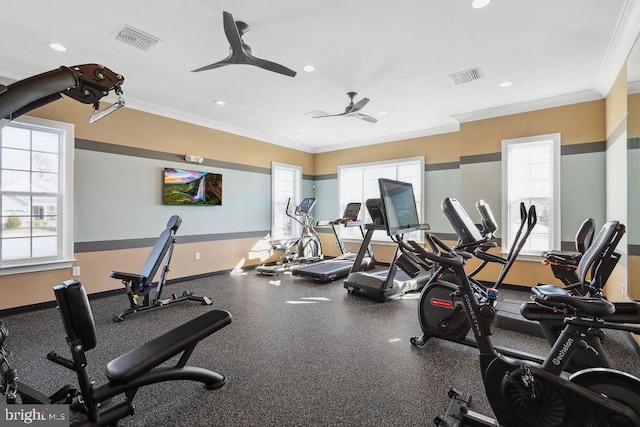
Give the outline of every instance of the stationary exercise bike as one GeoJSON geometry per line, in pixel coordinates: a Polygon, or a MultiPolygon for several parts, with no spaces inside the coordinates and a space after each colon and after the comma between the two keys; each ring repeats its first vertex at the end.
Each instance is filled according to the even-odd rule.
{"type": "MultiPolygon", "coordinates": [[[[616,309],[613,304],[601,298],[583,298],[567,295],[550,295],[539,297],[541,302],[561,308],[569,308],[576,314],[565,320],[566,326],[558,340],[541,365],[504,356],[493,346],[490,336],[497,290],[489,289],[487,300],[479,301],[464,269],[465,260],[472,256],[464,252],[456,252],[440,241],[441,255],[425,251],[418,243],[410,242],[417,257],[421,260],[447,266],[457,277],[457,297],[462,305],[478,345],[481,373],[487,397],[499,425],[512,426],[550,427],[621,426],[640,426],[640,378],[610,368],[587,369],[574,373],[568,379],[561,375],[578,347],[588,347],[584,339],[591,331],[600,327],[602,317],[613,313],[616,309]]],[[[446,414],[435,418],[436,425],[442,426],[479,425],[496,425],[495,421],[469,410],[471,395],[452,389],[449,394],[453,400],[446,414]]]]}
{"type": "MultiPolygon", "coordinates": [[[[477,341],[467,335],[473,324],[468,322],[456,277],[451,278],[452,274],[447,265],[439,265],[435,276],[441,279],[427,285],[421,295],[418,313],[423,336],[410,338],[413,345],[422,346],[433,337],[447,340],[474,347],[479,347],[477,341]]],[[[602,316],[601,322],[594,326],[584,340],[588,345],[578,349],[566,370],[570,372],[586,368],[611,367],[609,359],[602,345],[603,329],[621,330],[629,332],[640,333],[640,327],[634,319],[638,319],[638,308],[630,303],[615,302],[614,312],[602,316]],[[636,325],[628,324],[632,320],[636,325]]],[[[551,346],[555,345],[565,327],[565,318],[574,314],[570,306],[556,307],[545,302],[544,295],[540,295],[533,301],[525,302],[519,305],[519,312],[525,318],[531,321],[538,322],[546,338],[551,346]]],[[[611,221],[604,226],[580,261],[579,269],[584,277],[587,271],[592,270],[595,278],[599,277],[601,268],[608,268],[608,256],[617,237],[617,221],[611,221]]],[[[508,356],[543,364],[544,358],[509,348],[499,348],[500,352],[508,356]]],[[[489,299],[488,290],[467,278],[478,300],[483,303],[489,299]]],[[[426,236],[434,253],[446,251],[448,247],[434,236],[426,236]]],[[[597,295],[591,295],[597,298],[604,299],[597,295]]]]}

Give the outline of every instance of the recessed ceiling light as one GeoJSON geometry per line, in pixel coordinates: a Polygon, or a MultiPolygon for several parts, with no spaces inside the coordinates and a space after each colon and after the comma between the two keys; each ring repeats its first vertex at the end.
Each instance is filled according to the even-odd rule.
{"type": "Polygon", "coordinates": [[[499,87],[505,88],[510,86],[514,83],[511,81],[507,81],[500,83],[499,87]]]}
{"type": "Polygon", "coordinates": [[[298,128],[297,130],[300,132],[305,132],[306,130],[306,128],[298,128]]]}
{"type": "Polygon", "coordinates": [[[218,105],[222,106],[226,105],[226,102],[222,100],[217,100],[214,102],[218,105]]]}
{"type": "Polygon", "coordinates": [[[306,72],[313,72],[315,69],[316,68],[312,65],[309,64],[302,67],[302,70],[306,72]]]}
{"type": "Polygon", "coordinates": [[[53,43],[53,42],[48,44],[50,48],[51,48],[57,51],[64,52],[67,50],[66,47],[58,43],[53,43]]]}
{"type": "Polygon", "coordinates": [[[378,115],[386,115],[389,113],[386,111],[380,111],[379,110],[378,115]]]}
{"type": "Polygon", "coordinates": [[[473,0],[472,3],[472,7],[476,9],[484,8],[485,7],[489,4],[491,0],[473,0]]]}

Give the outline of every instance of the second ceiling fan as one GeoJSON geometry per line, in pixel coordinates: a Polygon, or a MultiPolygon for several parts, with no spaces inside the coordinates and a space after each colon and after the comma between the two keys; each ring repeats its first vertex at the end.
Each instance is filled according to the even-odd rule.
{"type": "Polygon", "coordinates": [[[347,95],[350,98],[350,102],[343,113],[335,114],[329,114],[321,110],[317,110],[312,112],[314,118],[337,117],[351,117],[361,119],[371,123],[376,123],[377,119],[371,116],[361,113],[360,110],[370,101],[367,97],[362,99],[356,103],[354,103],[354,97],[358,94],[355,92],[348,92],[347,95]]]}

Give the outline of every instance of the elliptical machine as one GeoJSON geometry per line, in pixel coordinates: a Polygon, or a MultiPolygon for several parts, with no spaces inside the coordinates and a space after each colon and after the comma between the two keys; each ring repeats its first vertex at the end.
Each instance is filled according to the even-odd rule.
{"type": "Polygon", "coordinates": [[[291,198],[289,198],[286,206],[285,213],[288,217],[299,223],[302,227],[302,232],[300,237],[293,244],[273,245],[274,249],[284,252],[277,263],[269,266],[265,265],[256,267],[257,272],[264,275],[278,275],[289,270],[295,265],[299,264],[316,262],[322,260],[322,247],[320,238],[313,226],[314,218],[309,214],[315,205],[317,199],[308,197],[310,198],[304,198],[296,208],[294,214],[290,213],[291,198]],[[291,250],[293,247],[297,248],[295,252],[291,250]]]}
{"type": "MultiPolygon", "coordinates": [[[[423,261],[437,263],[451,269],[457,278],[457,296],[460,300],[478,345],[481,373],[487,397],[499,425],[540,427],[629,426],[640,426],[640,378],[610,368],[587,369],[577,372],[566,378],[561,375],[577,349],[586,347],[585,337],[595,328],[601,327],[601,317],[614,313],[615,305],[601,298],[583,298],[567,295],[549,295],[538,297],[545,304],[569,309],[575,314],[565,320],[566,326],[558,340],[541,365],[504,356],[493,345],[491,339],[491,324],[495,314],[494,306],[498,291],[490,288],[485,301],[479,301],[464,269],[465,260],[472,256],[465,252],[456,252],[440,241],[436,241],[442,250],[441,255],[425,251],[418,243],[410,242],[415,254],[423,261]]],[[[469,410],[471,395],[452,389],[449,393],[452,401],[446,414],[435,418],[436,425],[447,427],[465,425],[496,426],[496,421],[469,410]]]]}

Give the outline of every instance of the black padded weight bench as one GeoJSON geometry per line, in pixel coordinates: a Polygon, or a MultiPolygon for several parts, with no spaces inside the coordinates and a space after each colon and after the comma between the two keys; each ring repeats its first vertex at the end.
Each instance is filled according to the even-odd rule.
{"type": "Polygon", "coordinates": [[[112,317],[115,322],[123,321],[126,316],[145,310],[162,307],[168,304],[188,300],[200,302],[206,305],[212,305],[211,300],[205,296],[198,296],[189,291],[184,291],[182,295],[173,294],[170,298],[162,299],[162,292],[169,270],[169,266],[175,243],[175,235],[182,222],[181,218],[177,215],[173,215],[167,223],[166,228],[159,236],[152,250],[144,264],[140,274],[111,271],[110,277],[121,280],[125,287],[130,304],[130,308],[112,317]],[[164,259],[164,263],[160,277],[154,288],[153,280],[164,259]]]}
{"type": "Polygon", "coordinates": [[[81,408],[86,414],[86,420],[79,421],[72,426],[98,425],[115,425],[117,421],[134,413],[133,398],[140,387],[160,382],[176,380],[186,380],[202,382],[206,389],[216,389],[224,385],[226,381],[225,377],[207,369],[185,365],[198,342],[231,323],[231,314],[223,310],[211,310],[173,329],[110,361],[106,367],[107,384],[94,385],[89,376],[85,353],[96,347],[97,341],[94,320],[85,289],[81,283],[75,280],[68,280],[54,287],[54,291],[66,333],[66,337],[71,353],[71,358],[66,358],[54,353],[47,354],[47,359],[76,372],[83,404],[81,408]],[[125,401],[108,406],[107,401],[123,393],[125,401]],[[179,359],[174,366],[159,366],[179,354],[179,359]]]}

